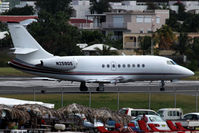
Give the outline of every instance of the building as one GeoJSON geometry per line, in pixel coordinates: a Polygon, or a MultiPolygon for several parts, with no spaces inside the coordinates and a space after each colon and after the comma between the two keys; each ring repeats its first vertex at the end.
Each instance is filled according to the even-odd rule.
{"type": "MultiPolygon", "coordinates": [[[[124,33],[123,36],[123,49],[128,50],[132,50],[139,49],[140,47],[139,42],[140,44],[139,39],[140,37],[149,36],[151,37],[153,35],[150,33],[124,33]]],[[[197,38],[199,38],[199,33],[189,33],[187,34],[190,39],[197,38]]],[[[177,37],[181,34],[178,33],[175,33],[177,37]]],[[[153,47],[158,47],[157,45],[153,47]]]]}
{"type": "Polygon", "coordinates": [[[0,18],[0,22],[18,22],[23,21],[29,19],[38,19],[38,16],[13,16],[1,15],[0,18]]]}
{"type": "Polygon", "coordinates": [[[80,29],[93,29],[93,21],[86,19],[70,18],[72,19],[69,19],[69,23],[74,26],[78,27],[80,29]]]}
{"type": "Polygon", "coordinates": [[[160,28],[160,27],[166,23],[166,19],[170,18],[169,17],[169,10],[155,10],[151,11],[138,11],[118,12],[114,12],[106,13],[106,22],[103,22],[101,27],[104,32],[105,30],[106,34],[111,33],[114,35],[114,38],[122,38],[124,32],[133,33],[149,33],[155,31],[160,28]]]}
{"type": "Polygon", "coordinates": [[[1,2],[0,5],[0,13],[2,13],[10,9],[10,3],[8,2],[1,2]]]}
{"type": "Polygon", "coordinates": [[[32,6],[35,10],[36,6],[36,1],[32,1],[22,0],[20,2],[20,4],[14,6],[17,8],[22,8],[26,6],[32,6]]]}
{"type": "MultiPolygon", "coordinates": [[[[110,4],[112,11],[120,12],[123,11],[146,11],[148,7],[148,3],[147,2],[149,1],[142,1],[136,0],[138,1],[130,1],[114,2],[110,2],[110,4]]],[[[178,6],[173,4],[169,4],[169,1],[161,1],[155,0],[157,1],[153,1],[154,4],[159,6],[161,7],[165,7],[165,6],[172,10],[176,11],[177,13],[178,9],[178,6]]]]}
{"type": "Polygon", "coordinates": [[[115,2],[110,2],[110,4],[113,12],[114,11],[118,11],[116,12],[125,11],[143,11],[147,10],[148,4],[151,2],[156,5],[162,8],[165,7],[177,12],[178,12],[178,5],[175,4],[179,2],[180,2],[185,5],[185,8],[187,12],[191,12],[198,13],[199,11],[199,1],[197,0],[150,0],[150,2],[147,0],[137,0],[133,1],[129,1],[115,2]]]}
{"type": "MultiPolygon", "coordinates": [[[[104,47],[108,48],[110,46],[103,44],[95,44],[90,46],[89,46],[82,49],[82,51],[83,51],[85,55],[94,55],[98,54],[96,49],[99,48],[97,49],[103,50],[103,46],[104,47]]],[[[113,47],[111,47],[110,50],[113,51],[117,51],[117,49],[113,47]]]]}
{"type": "Polygon", "coordinates": [[[86,15],[90,14],[90,9],[89,11],[90,5],[90,0],[74,0],[71,2],[71,6],[73,9],[72,18],[86,19],[86,15]]]}

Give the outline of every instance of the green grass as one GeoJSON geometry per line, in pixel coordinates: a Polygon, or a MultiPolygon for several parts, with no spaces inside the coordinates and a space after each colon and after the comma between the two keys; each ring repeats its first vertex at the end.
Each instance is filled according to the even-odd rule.
{"type": "Polygon", "coordinates": [[[199,80],[199,71],[196,71],[194,76],[189,77],[184,80],[199,80]]]}
{"type": "MultiPolygon", "coordinates": [[[[120,93],[120,108],[124,107],[141,108],[148,108],[148,94],[134,93],[120,93]]],[[[107,107],[113,110],[117,110],[117,93],[100,93],[96,94],[92,94],[92,100],[91,107],[97,108],[106,107],[107,107]]],[[[156,93],[151,95],[151,109],[156,110],[156,111],[161,108],[175,107],[174,106],[174,95],[172,94],[163,94],[161,93],[159,94],[156,93]]],[[[183,109],[184,113],[190,112],[194,112],[196,109],[195,100],[195,96],[185,95],[179,94],[176,96],[177,102],[177,107],[179,107],[183,109]]],[[[85,93],[83,94],[64,94],[64,106],[74,103],[83,104],[81,105],[89,106],[89,95],[85,93]]],[[[61,94],[37,94],[36,96],[36,100],[39,101],[50,103],[54,103],[56,109],[61,107],[61,94]]],[[[33,100],[33,95],[27,94],[25,95],[0,95],[0,97],[5,97],[21,99],[26,100],[33,100]]]]}
{"type": "Polygon", "coordinates": [[[1,67],[0,70],[0,76],[30,76],[32,75],[23,72],[10,67],[1,67]]]}

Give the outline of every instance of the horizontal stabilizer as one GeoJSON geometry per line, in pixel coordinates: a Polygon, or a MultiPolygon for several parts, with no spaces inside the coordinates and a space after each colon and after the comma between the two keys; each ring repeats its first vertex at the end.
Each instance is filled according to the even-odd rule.
{"type": "Polygon", "coordinates": [[[14,54],[27,54],[32,53],[38,50],[39,49],[27,48],[13,48],[10,50],[14,50],[14,54]]]}

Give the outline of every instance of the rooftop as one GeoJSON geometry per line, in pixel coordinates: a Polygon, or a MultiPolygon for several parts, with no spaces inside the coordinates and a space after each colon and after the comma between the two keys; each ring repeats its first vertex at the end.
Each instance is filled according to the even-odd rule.
{"type": "Polygon", "coordinates": [[[4,16],[0,16],[0,21],[3,22],[18,22],[23,21],[27,19],[36,19],[39,17],[37,16],[10,16],[2,15],[4,16]]]}

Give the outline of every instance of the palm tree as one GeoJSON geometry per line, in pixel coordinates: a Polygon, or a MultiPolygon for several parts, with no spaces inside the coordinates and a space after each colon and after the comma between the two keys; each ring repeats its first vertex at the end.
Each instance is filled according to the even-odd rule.
{"type": "Polygon", "coordinates": [[[100,55],[118,55],[118,52],[115,50],[111,50],[111,47],[106,45],[103,45],[102,49],[101,49],[97,47],[95,49],[97,54],[100,55]]]}
{"type": "Polygon", "coordinates": [[[171,28],[171,27],[168,26],[168,25],[164,25],[154,33],[154,39],[157,44],[159,44],[159,49],[162,49],[167,50],[171,49],[172,44],[177,40],[176,36],[173,32],[171,28]]]}
{"type": "Polygon", "coordinates": [[[151,43],[151,37],[147,36],[143,36],[145,37],[140,37],[138,38],[140,43],[139,42],[140,46],[140,50],[141,50],[143,55],[148,54],[150,53],[151,43]]]}
{"type": "Polygon", "coordinates": [[[192,41],[188,38],[187,33],[180,33],[180,36],[178,38],[178,43],[177,41],[176,45],[172,46],[175,48],[173,49],[177,51],[176,52],[180,53],[180,55],[185,55],[187,50],[190,48],[190,41],[192,41]]]}

